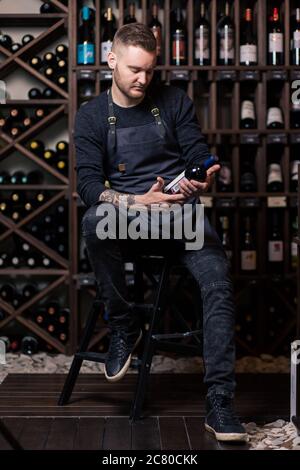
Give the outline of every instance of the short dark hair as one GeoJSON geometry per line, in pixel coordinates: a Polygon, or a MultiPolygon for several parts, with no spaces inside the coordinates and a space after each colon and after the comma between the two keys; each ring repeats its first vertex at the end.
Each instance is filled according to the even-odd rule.
{"type": "Polygon", "coordinates": [[[112,49],[115,49],[119,43],[127,46],[131,45],[133,46],[140,47],[149,52],[152,52],[156,50],[156,39],[153,33],[149,27],[141,23],[133,23],[124,25],[118,29],[115,35],[113,40],[112,49]]]}

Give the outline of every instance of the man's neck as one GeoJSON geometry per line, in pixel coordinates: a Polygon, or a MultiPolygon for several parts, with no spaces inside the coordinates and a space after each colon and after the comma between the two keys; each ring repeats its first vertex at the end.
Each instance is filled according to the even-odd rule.
{"type": "Polygon", "coordinates": [[[115,84],[113,81],[111,89],[112,98],[114,103],[121,107],[131,107],[136,106],[142,102],[144,98],[144,96],[138,99],[131,99],[124,95],[115,84]]]}

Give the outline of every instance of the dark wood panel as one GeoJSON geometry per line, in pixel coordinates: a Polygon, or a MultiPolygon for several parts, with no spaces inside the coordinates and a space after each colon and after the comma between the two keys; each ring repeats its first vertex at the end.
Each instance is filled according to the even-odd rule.
{"type": "Polygon", "coordinates": [[[131,449],[131,428],[130,423],[128,418],[107,418],[104,435],[103,444],[103,449],[108,450],[120,450],[131,449]]]}
{"type": "Polygon", "coordinates": [[[74,442],[77,431],[78,423],[78,419],[74,418],[60,419],[62,418],[54,418],[51,427],[45,447],[45,450],[72,450],[74,446],[74,442]]]}
{"type": "Polygon", "coordinates": [[[160,438],[160,434],[158,420],[157,418],[148,418],[137,422],[132,425],[132,450],[161,450],[160,438]]]}
{"type": "Polygon", "coordinates": [[[159,418],[159,423],[161,442],[161,446],[162,450],[186,450],[190,448],[188,437],[186,433],[185,422],[182,417],[167,418],[161,417],[163,418],[159,418]]]}
{"type": "Polygon", "coordinates": [[[104,432],[105,424],[105,419],[101,418],[79,418],[78,423],[77,432],[74,443],[74,449],[79,450],[98,450],[102,448],[104,432]]]}
{"type": "MultiPolygon", "coordinates": [[[[5,418],[1,420],[3,424],[16,440],[17,441],[18,441],[26,420],[23,418],[5,418]]],[[[12,450],[12,448],[8,442],[0,432],[0,450],[12,450]]]]}
{"type": "Polygon", "coordinates": [[[52,424],[53,420],[52,418],[44,419],[46,418],[37,418],[31,419],[27,418],[25,421],[24,426],[20,435],[19,440],[22,447],[26,450],[41,450],[45,447],[52,424]]]}
{"type": "Polygon", "coordinates": [[[192,450],[219,450],[219,446],[218,443],[212,435],[205,431],[204,424],[204,418],[191,417],[189,418],[185,418],[187,432],[189,437],[190,445],[192,450]]]}

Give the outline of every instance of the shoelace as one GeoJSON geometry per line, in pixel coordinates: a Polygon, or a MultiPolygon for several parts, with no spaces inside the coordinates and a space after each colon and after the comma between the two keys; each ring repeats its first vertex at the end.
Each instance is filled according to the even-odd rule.
{"type": "Polygon", "coordinates": [[[217,413],[221,424],[239,424],[239,421],[237,417],[234,413],[232,404],[232,400],[231,398],[224,395],[218,394],[220,395],[215,395],[213,399],[213,403],[216,408],[217,413]]]}

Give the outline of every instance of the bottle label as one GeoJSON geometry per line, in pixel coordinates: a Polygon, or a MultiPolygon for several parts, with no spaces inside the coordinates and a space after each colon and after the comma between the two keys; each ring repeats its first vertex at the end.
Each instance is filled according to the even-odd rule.
{"type": "Polygon", "coordinates": [[[300,31],[294,31],[293,34],[293,46],[296,50],[296,48],[300,48],[300,31]]]}
{"type": "Polygon", "coordinates": [[[241,255],[241,266],[242,270],[247,270],[245,271],[251,270],[255,270],[256,268],[256,251],[254,250],[242,250],[241,255]]]}
{"type": "Polygon", "coordinates": [[[283,119],[281,109],[277,107],[271,107],[270,109],[269,107],[267,118],[267,126],[274,122],[278,122],[283,124],[283,119]]]}
{"type": "Polygon", "coordinates": [[[234,60],[234,32],[232,27],[227,25],[225,25],[220,36],[220,45],[219,58],[222,59],[226,60],[230,59],[234,60]]]}
{"type": "Polygon", "coordinates": [[[244,100],[242,103],[241,112],[241,118],[242,120],[247,119],[251,119],[255,120],[254,104],[252,101],[248,100],[244,100]]]}
{"type": "Polygon", "coordinates": [[[151,28],[152,32],[154,35],[156,39],[156,54],[157,56],[161,56],[161,48],[162,40],[161,29],[159,26],[155,26],[151,28]]]}
{"type": "Polygon", "coordinates": [[[295,160],[292,162],[291,171],[291,180],[294,181],[298,181],[298,165],[300,164],[300,160],[295,160]]]}
{"type": "Polygon", "coordinates": [[[268,177],[267,182],[268,185],[274,182],[282,182],[282,176],[281,167],[280,165],[276,163],[273,163],[269,165],[268,177]]]}
{"type": "Polygon", "coordinates": [[[283,241],[279,240],[270,240],[268,243],[268,260],[271,262],[282,262],[283,260],[283,241]]]}
{"type": "Polygon", "coordinates": [[[210,57],[209,42],[209,31],[206,25],[200,25],[200,26],[196,31],[195,52],[195,59],[199,60],[200,61],[206,59],[207,61],[210,57]]]}
{"type": "Polygon", "coordinates": [[[256,63],[257,61],[257,46],[255,45],[241,45],[240,48],[240,62],[243,63],[251,62],[256,63]]]}
{"type": "Polygon", "coordinates": [[[94,64],[95,58],[95,48],[94,44],[79,44],[78,47],[78,64],[94,64]]]}
{"type": "Polygon", "coordinates": [[[297,261],[298,253],[298,247],[296,243],[295,242],[291,242],[291,255],[293,263],[293,266],[295,263],[297,266],[297,262],[296,259],[297,261]],[[294,262],[296,261],[296,263],[294,262]]]}
{"type": "Polygon", "coordinates": [[[173,61],[177,62],[182,60],[183,62],[186,58],[186,46],[184,34],[180,32],[176,32],[173,37],[172,57],[173,61]]]}
{"type": "Polygon", "coordinates": [[[283,53],[283,34],[281,33],[269,33],[269,52],[272,53],[274,52],[283,53]]]}
{"type": "Polygon", "coordinates": [[[108,41],[101,42],[101,62],[107,62],[108,56],[108,54],[111,50],[112,45],[112,41],[108,40],[108,41]]]}

